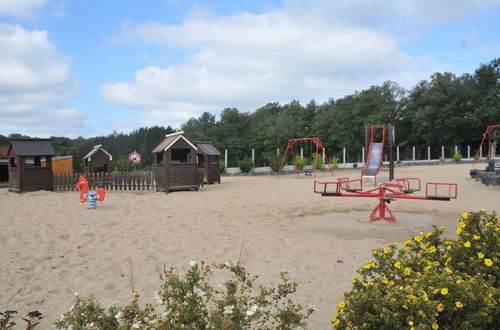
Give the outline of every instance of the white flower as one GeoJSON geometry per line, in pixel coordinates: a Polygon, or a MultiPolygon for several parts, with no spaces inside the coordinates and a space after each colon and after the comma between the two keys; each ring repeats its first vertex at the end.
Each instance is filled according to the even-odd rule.
{"type": "Polygon", "coordinates": [[[161,316],[161,318],[166,318],[171,311],[172,310],[168,310],[164,312],[161,316]]]}
{"type": "Polygon", "coordinates": [[[140,324],[141,323],[137,322],[133,324],[132,327],[133,328],[140,328],[140,324]]]}
{"type": "Polygon", "coordinates": [[[190,261],[189,262],[189,266],[192,267],[193,267],[197,265],[197,261],[192,260],[190,261]]]}
{"type": "Polygon", "coordinates": [[[121,311],[119,311],[116,315],[115,313],[115,317],[118,321],[120,319],[122,315],[123,315],[121,311]]]}
{"type": "Polygon", "coordinates": [[[198,287],[194,287],[193,292],[194,293],[200,297],[204,296],[205,294],[206,293],[199,288],[198,287]]]}
{"type": "Polygon", "coordinates": [[[225,306],[224,308],[224,312],[222,313],[229,315],[233,313],[233,311],[234,305],[228,305],[230,306],[225,306]]]}
{"type": "Polygon", "coordinates": [[[279,272],[282,273],[289,275],[292,275],[293,274],[293,270],[289,269],[283,269],[279,272]]]}
{"type": "Polygon", "coordinates": [[[230,267],[230,264],[227,260],[225,263],[225,266],[230,267]]]}
{"type": "Polygon", "coordinates": [[[309,305],[308,303],[307,308],[314,311],[318,311],[319,310],[317,306],[310,304],[309,305]]]}
{"type": "Polygon", "coordinates": [[[251,307],[247,309],[246,314],[247,316],[251,316],[258,310],[258,306],[256,305],[255,305],[251,306],[251,307]]]}
{"type": "Polygon", "coordinates": [[[73,311],[73,310],[75,306],[73,305],[71,305],[68,310],[69,310],[69,312],[73,311]]]}
{"type": "Polygon", "coordinates": [[[163,298],[161,296],[159,291],[156,291],[155,294],[155,300],[159,305],[163,305],[164,303],[163,298]]]}
{"type": "Polygon", "coordinates": [[[77,291],[74,295],[76,296],[74,297],[78,297],[79,295],[79,293],[77,291]]]}

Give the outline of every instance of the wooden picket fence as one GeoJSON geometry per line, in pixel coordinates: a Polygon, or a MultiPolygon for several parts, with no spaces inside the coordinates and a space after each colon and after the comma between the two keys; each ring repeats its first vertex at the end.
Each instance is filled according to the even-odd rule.
{"type": "Polygon", "coordinates": [[[94,190],[97,188],[104,188],[107,190],[140,190],[144,191],[149,190],[155,190],[155,183],[153,171],[138,171],[136,172],[117,172],[107,173],[103,172],[93,173],[76,173],[54,174],[53,183],[54,191],[62,192],[71,191],[76,191],[76,184],[80,175],[84,175],[89,183],[89,190],[94,190]]]}

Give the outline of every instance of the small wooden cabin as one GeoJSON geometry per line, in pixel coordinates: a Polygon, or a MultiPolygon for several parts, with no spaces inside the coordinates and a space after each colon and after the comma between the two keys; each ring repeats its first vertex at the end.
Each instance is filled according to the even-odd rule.
{"type": "Polygon", "coordinates": [[[88,154],[83,157],[85,172],[89,173],[102,172],[110,172],[113,170],[112,161],[112,155],[104,149],[103,150],[102,145],[96,145],[88,154]]]}
{"type": "Polygon", "coordinates": [[[152,151],[155,155],[155,167],[154,167],[156,182],[156,191],[167,192],[178,190],[199,189],[200,183],[196,161],[198,148],[183,136],[183,131],[166,135],[165,139],[152,151]]]}
{"type": "Polygon", "coordinates": [[[0,182],[4,182],[8,181],[8,162],[7,155],[9,146],[7,145],[5,146],[0,146],[0,182]]]}
{"type": "Polygon", "coordinates": [[[203,183],[211,184],[216,182],[220,184],[220,160],[221,154],[210,141],[195,141],[194,143],[198,150],[198,167],[202,169],[203,177],[203,183]]]}
{"type": "Polygon", "coordinates": [[[49,139],[9,139],[11,143],[8,150],[9,187],[9,191],[18,193],[42,190],[53,190],[52,157],[55,153],[49,139]]]}

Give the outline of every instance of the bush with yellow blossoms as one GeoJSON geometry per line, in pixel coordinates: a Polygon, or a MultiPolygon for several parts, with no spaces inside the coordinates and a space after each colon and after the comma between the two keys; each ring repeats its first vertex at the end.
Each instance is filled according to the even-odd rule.
{"type": "Polygon", "coordinates": [[[395,245],[373,251],[373,259],[358,270],[360,278],[353,278],[353,287],[351,291],[344,294],[344,300],[338,304],[336,314],[332,320],[332,325],[339,329],[381,329],[385,328],[404,329],[492,329],[497,327],[500,316],[498,301],[500,297],[499,285],[500,271],[498,265],[500,252],[498,246],[500,235],[499,220],[494,212],[489,214],[482,210],[478,212],[463,213],[457,227],[457,239],[449,239],[443,236],[444,227],[434,227],[434,231],[420,234],[405,242],[403,247],[399,248],[395,245]]]}

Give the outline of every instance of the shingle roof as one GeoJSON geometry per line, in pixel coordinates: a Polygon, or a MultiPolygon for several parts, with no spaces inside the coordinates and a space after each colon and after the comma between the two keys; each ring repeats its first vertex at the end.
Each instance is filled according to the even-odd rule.
{"type": "Polygon", "coordinates": [[[194,144],[199,148],[199,152],[201,152],[207,155],[212,156],[217,156],[221,155],[221,154],[210,141],[195,141],[194,144]]]}
{"type": "Polygon", "coordinates": [[[108,152],[102,148],[102,145],[97,145],[93,147],[93,148],[88,154],[83,157],[83,159],[87,159],[90,158],[100,150],[106,154],[109,158],[111,162],[112,160],[112,155],[108,152]]]}
{"type": "Polygon", "coordinates": [[[50,156],[56,154],[50,142],[52,139],[8,139],[11,143],[10,149],[11,147],[15,153],[19,156],[50,156]]]}
{"type": "Polygon", "coordinates": [[[177,140],[182,139],[187,143],[194,149],[197,151],[199,149],[183,136],[182,137],[183,131],[175,133],[166,135],[166,137],[158,146],[153,149],[152,153],[157,153],[165,151],[171,147],[177,140]]]}

